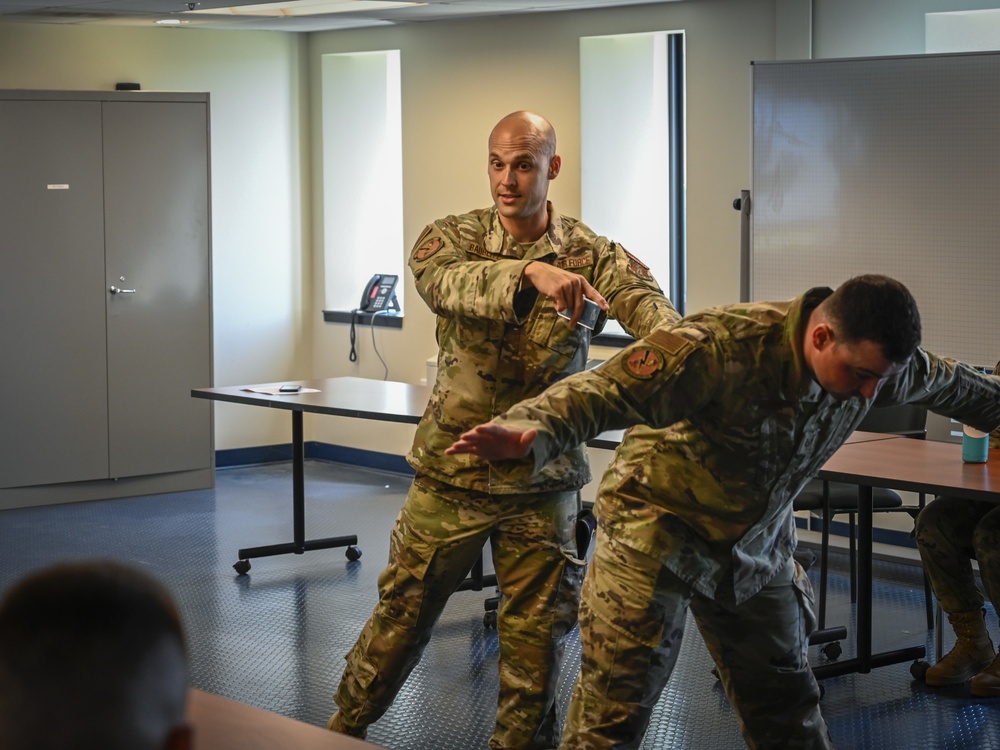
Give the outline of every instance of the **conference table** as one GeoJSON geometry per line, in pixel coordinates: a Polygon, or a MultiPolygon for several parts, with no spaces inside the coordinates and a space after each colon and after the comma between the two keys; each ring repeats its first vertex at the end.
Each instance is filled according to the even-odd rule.
{"type": "MultiPolygon", "coordinates": [[[[390,381],[383,381],[354,377],[337,377],[328,379],[297,380],[247,385],[192,389],[191,396],[210,400],[286,410],[291,413],[292,459],[293,475],[292,492],[293,541],[240,549],[234,568],[241,576],[251,569],[250,559],[285,554],[302,554],[307,551],[345,547],[348,560],[357,560],[361,555],[356,534],[310,540],[305,537],[305,462],[303,414],[310,413],[417,425],[421,419],[432,390],[430,386],[390,381]],[[300,390],[294,393],[282,393],[280,388],[287,385],[298,385],[300,390]]],[[[481,559],[474,568],[471,578],[462,584],[461,589],[481,590],[485,586],[495,585],[495,576],[483,574],[481,559]]],[[[621,441],[623,431],[608,431],[590,443],[596,447],[613,448],[621,441]]]]}
{"type": "Polygon", "coordinates": [[[336,733],[268,711],[239,703],[230,699],[195,689],[189,689],[188,720],[193,730],[193,750],[373,750],[379,746],[362,740],[336,733]]]}
{"type": "Polygon", "coordinates": [[[286,410],[291,416],[292,458],[293,475],[292,488],[292,541],[240,549],[234,568],[241,576],[250,570],[250,559],[285,554],[302,554],[307,551],[345,547],[348,560],[357,560],[361,555],[356,534],[308,540],[305,535],[305,460],[303,414],[309,413],[402,423],[418,424],[431,393],[430,386],[352,377],[339,377],[326,379],[300,380],[237,386],[192,389],[191,396],[210,400],[286,410]],[[279,388],[286,385],[298,385],[301,390],[295,393],[282,393],[279,388]]]}
{"type": "Polygon", "coordinates": [[[916,662],[926,656],[924,645],[878,653],[872,653],[872,495],[874,486],[933,495],[944,495],[1000,502],[1000,456],[992,450],[988,462],[976,464],[963,463],[960,444],[897,437],[892,439],[858,440],[842,445],[818,473],[821,479],[859,485],[858,528],[858,591],[856,617],[856,655],[852,658],[816,666],[813,671],[820,678],[856,672],[867,673],[873,668],[909,661],[916,662]]]}

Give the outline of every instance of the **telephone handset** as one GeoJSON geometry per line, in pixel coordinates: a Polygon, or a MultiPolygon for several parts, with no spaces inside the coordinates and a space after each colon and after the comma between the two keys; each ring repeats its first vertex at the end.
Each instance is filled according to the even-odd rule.
{"type": "Polygon", "coordinates": [[[358,310],[364,312],[372,313],[386,310],[394,305],[394,291],[398,281],[398,275],[375,274],[367,284],[360,300],[358,310]]]}

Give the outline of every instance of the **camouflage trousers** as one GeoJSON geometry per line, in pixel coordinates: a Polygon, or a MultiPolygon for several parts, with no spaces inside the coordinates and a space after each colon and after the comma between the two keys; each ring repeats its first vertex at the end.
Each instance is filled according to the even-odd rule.
{"type": "Polygon", "coordinates": [[[984,596],[977,586],[971,560],[977,559],[983,585],[990,600],[996,605],[1000,605],[1000,505],[992,502],[948,497],[938,497],[927,505],[917,517],[915,534],[922,561],[933,590],[943,610],[952,613],[981,609],[984,603],[984,596]]]}
{"type": "Polygon", "coordinates": [[[744,603],[735,604],[731,579],[727,588],[720,586],[714,601],[692,591],[691,587],[658,561],[606,537],[599,528],[595,552],[584,583],[580,610],[581,672],[574,687],[560,750],[585,750],[639,748],[654,707],[673,670],[683,638],[686,614],[689,607],[716,665],[727,694],[735,710],[745,740],[751,748],[811,749],[833,747],[819,707],[820,690],[807,661],[808,634],[815,627],[811,586],[800,566],[791,559],[769,584],[744,603]]]}
{"type": "Polygon", "coordinates": [[[343,721],[356,728],[365,727],[383,716],[417,662],[449,597],[467,576],[489,540],[494,567],[502,595],[497,620],[499,643],[499,693],[496,723],[489,747],[528,750],[556,747],[555,700],[559,666],[567,634],[575,627],[584,563],[575,557],[574,521],[579,500],[576,491],[527,495],[491,495],[460,489],[418,475],[414,481],[391,534],[389,564],[379,576],[379,601],[348,656],[345,672],[335,698],[343,721]]]}

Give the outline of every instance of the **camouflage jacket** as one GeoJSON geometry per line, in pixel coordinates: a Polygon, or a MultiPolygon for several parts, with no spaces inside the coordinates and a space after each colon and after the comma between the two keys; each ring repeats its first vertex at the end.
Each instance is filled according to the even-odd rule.
{"type": "Polygon", "coordinates": [[[831,290],[818,288],[791,302],[736,305],[688,316],[675,326],[661,328],[628,347],[599,368],[562,381],[537,398],[516,407],[498,420],[513,427],[540,429],[532,453],[540,468],[568,447],[607,430],[631,426],[604,477],[596,509],[606,534],[659,560],[704,595],[711,597],[723,576],[732,573],[737,597],[741,602],[756,593],[784,564],[796,544],[792,500],[857,426],[871,406],[913,402],[986,430],[1000,425],[1000,379],[976,373],[972,368],[919,350],[907,368],[885,382],[875,398],[838,400],[828,395],[812,377],[803,357],[802,340],[809,313],[831,290]]]}
{"type": "Polygon", "coordinates": [[[558,317],[552,300],[532,289],[520,289],[524,268],[532,261],[542,261],[581,274],[608,300],[611,314],[628,331],[639,338],[658,326],[678,321],[679,316],[646,267],[617,244],[597,235],[579,221],[558,215],[549,203],[550,222],[547,233],[533,244],[518,244],[501,225],[496,207],[442,219],[426,227],[412,252],[409,263],[419,294],[437,315],[437,377],[428,406],[417,429],[408,461],[417,471],[459,487],[500,494],[576,489],[591,479],[584,447],[567,445],[564,454],[533,476],[527,460],[522,470],[511,473],[493,471],[489,464],[473,456],[445,456],[444,451],[461,433],[497,415],[523,399],[539,394],[549,385],[585,368],[592,332],[583,328],[571,329],[565,320],[558,317]]]}

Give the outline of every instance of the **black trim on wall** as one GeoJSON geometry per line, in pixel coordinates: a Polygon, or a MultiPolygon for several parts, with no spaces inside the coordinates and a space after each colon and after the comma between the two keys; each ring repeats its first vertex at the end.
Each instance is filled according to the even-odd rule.
{"type": "Polygon", "coordinates": [[[401,329],[403,325],[403,315],[399,313],[380,313],[374,314],[362,312],[331,310],[323,310],[323,321],[329,323],[352,323],[352,316],[358,326],[371,326],[371,325],[401,329]]]}

